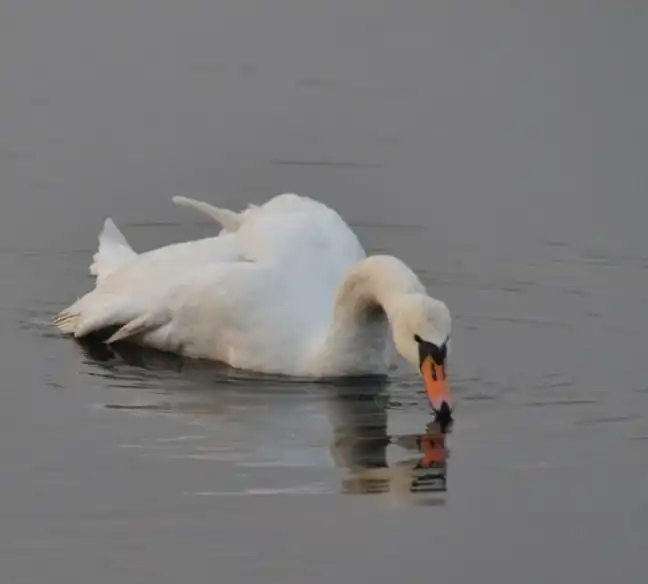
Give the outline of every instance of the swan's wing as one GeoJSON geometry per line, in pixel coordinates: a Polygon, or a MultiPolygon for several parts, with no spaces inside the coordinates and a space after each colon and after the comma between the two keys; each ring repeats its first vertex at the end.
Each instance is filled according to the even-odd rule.
{"type": "Polygon", "coordinates": [[[228,262],[246,261],[242,250],[235,233],[222,233],[217,236],[171,244],[145,252],[139,255],[126,265],[122,267],[128,271],[146,269],[154,269],[159,272],[176,270],[179,266],[182,269],[201,265],[228,262]]]}
{"type": "Polygon", "coordinates": [[[208,265],[240,261],[241,255],[234,234],[224,234],[211,238],[172,244],[139,254],[135,252],[112,221],[108,218],[99,237],[99,247],[89,271],[97,277],[95,288],[56,316],[54,322],[64,332],[81,337],[117,325],[123,325],[135,319],[143,326],[143,315],[148,315],[147,322],[161,324],[162,313],[150,312],[182,282],[182,278],[208,265]]]}
{"type": "Polygon", "coordinates": [[[243,214],[226,209],[214,206],[205,202],[182,196],[174,196],[172,199],[175,204],[196,210],[206,215],[219,224],[225,231],[232,232],[237,231],[243,221],[243,214]]]}
{"type": "Polygon", "coordinates": [[[133,249],[124,236],[111,219],[107,218],[98,237],[99,245],[89,269],[90,274],[95,276],[97,286],[101,285],[114,274],[121,271],[138,270],[143,267],[147,270],[151,265],[164,266],[168,269],[173,269],[176,265],[188,262],[193,264],[219,262],[239,261],[244,260],[243,252],[235,234],[224,232],[216,236],[195,240],[170,244],[139,254],[133,249]]]}
{"type": "Polygon", "coordinates": [[[56,322],[61,330],[81,337],[107,329],[119,329],[107,341],[127,340],[192,357],[222,361],[236,367],[276,373],[297,374],[307,371],[309,344],[316,340],[314,332],[322,330],[323,318],[296,285],[298,281],[275,267],[246,262],[232,262],[182,269],[155,285],[147,284],[145,278],[122,275],[110,290],[100,287],[87,294],[57,317],[56,322]]]}
{"type": "MultiPolygon", "coordinates": [[[[178,310],[191,304],[199,304],[201,296],[205,297],[206,278],[215,271],[206,262],[167,262],[162,258],[147,258],[142,254],[102,282],[57,316],[54,321],[63,331],[81,337],[114,327],[122,327],[112,336],[111,341],[125,339],[146,332],[150,332],[170,323],[178,314],[178,310]]],[[[222,278],[214,281],[215,285],[221,284],[227,273],[236,271],[225,269],[219,271],[222,278]]],[[[238,265],[234,263],[217,263],[212,265],[225,267],[238,265]]],[[[223,293],[217,288],[214,292],[218,294],[223,293]]]]}

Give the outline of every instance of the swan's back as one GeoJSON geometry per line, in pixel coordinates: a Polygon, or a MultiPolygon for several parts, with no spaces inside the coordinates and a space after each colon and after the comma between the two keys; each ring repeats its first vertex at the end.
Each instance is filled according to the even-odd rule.
{"type": "Polygon", "coordinates": [[[348,266],[365,258],[365,252],[357,237],[336,211],[315,200],[293,194],[282,194],[271,199],[262,206],[249,209],[238,232],[240,246],[245,256],[253,261],[278,263],[289,262],[313,267],[322,262],[325,268],[337,268],[341,265],[348,266]]]}

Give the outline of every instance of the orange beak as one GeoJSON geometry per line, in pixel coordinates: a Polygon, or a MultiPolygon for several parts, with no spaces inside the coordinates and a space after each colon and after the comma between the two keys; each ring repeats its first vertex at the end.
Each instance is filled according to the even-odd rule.
{"type": "Polygon", "coordinates": [[[421,373],[423,377],[426,391],[429,400],[432,407],[437,414],[443,413],[449,415],[453,407],[453,402],[446,371],[445,363],[441,364],[436,363],[430,355],[424,357],[421,363],[421,373]]]}

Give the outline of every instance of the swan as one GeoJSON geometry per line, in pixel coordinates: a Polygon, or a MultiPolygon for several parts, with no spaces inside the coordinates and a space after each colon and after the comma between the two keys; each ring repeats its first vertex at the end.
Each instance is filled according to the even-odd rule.
{"type": "Polygon", "coordinates": [[[184,197],[174,197],[174,203],[207,214],[221,229],[215,236],[177,243],[137,254],[111,219],[106,218],[89,272],[95,277],[95,287],[54,317],[54,324],[65,334],[80,338],[95,334],[110,334],[105,342],[127,341],[191,358],[221,361],[232,367],[269,374],[317,378],[387,373],[395,351],[420,373],[430,402],[435,412],[449,414],[454,406],[446,368],[450,349],[451,315],[446,303],[430,296],[412,269],[392,255],[367,255],[355,234],[335,210],[312,198],[286,193],[236,212],[184,197]]]}

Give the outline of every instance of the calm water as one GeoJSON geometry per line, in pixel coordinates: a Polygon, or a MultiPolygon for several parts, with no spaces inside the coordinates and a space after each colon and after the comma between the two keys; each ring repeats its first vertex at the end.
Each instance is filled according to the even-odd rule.
{"type": "Polygon", "coordinates": [[[647,4],[590,1],[513,3],[250,0],[112,0],[5,0],[0,6],[0,221],[2,384],[0,403],[0,580],[8,582],[270,582],[277,583],[438,581],[448,583],[645,582],[648,535],[648,229],[647,4]],[[213,233],[213,227],[169,201],[177,192],[237,208],[287,190],[313,196],[337,208],[357,231],[368,250],[394,253],[413,266],[455,315],[452,377],[459,406],[445,461],[418,378],[402,368],[384,385],[373,379],[353,386],[288,383],[141,352],[112,353],[63,338],[46,323],[92,284],[87,271],[104,216],[112,215],[138,250],[213,233]]]}

